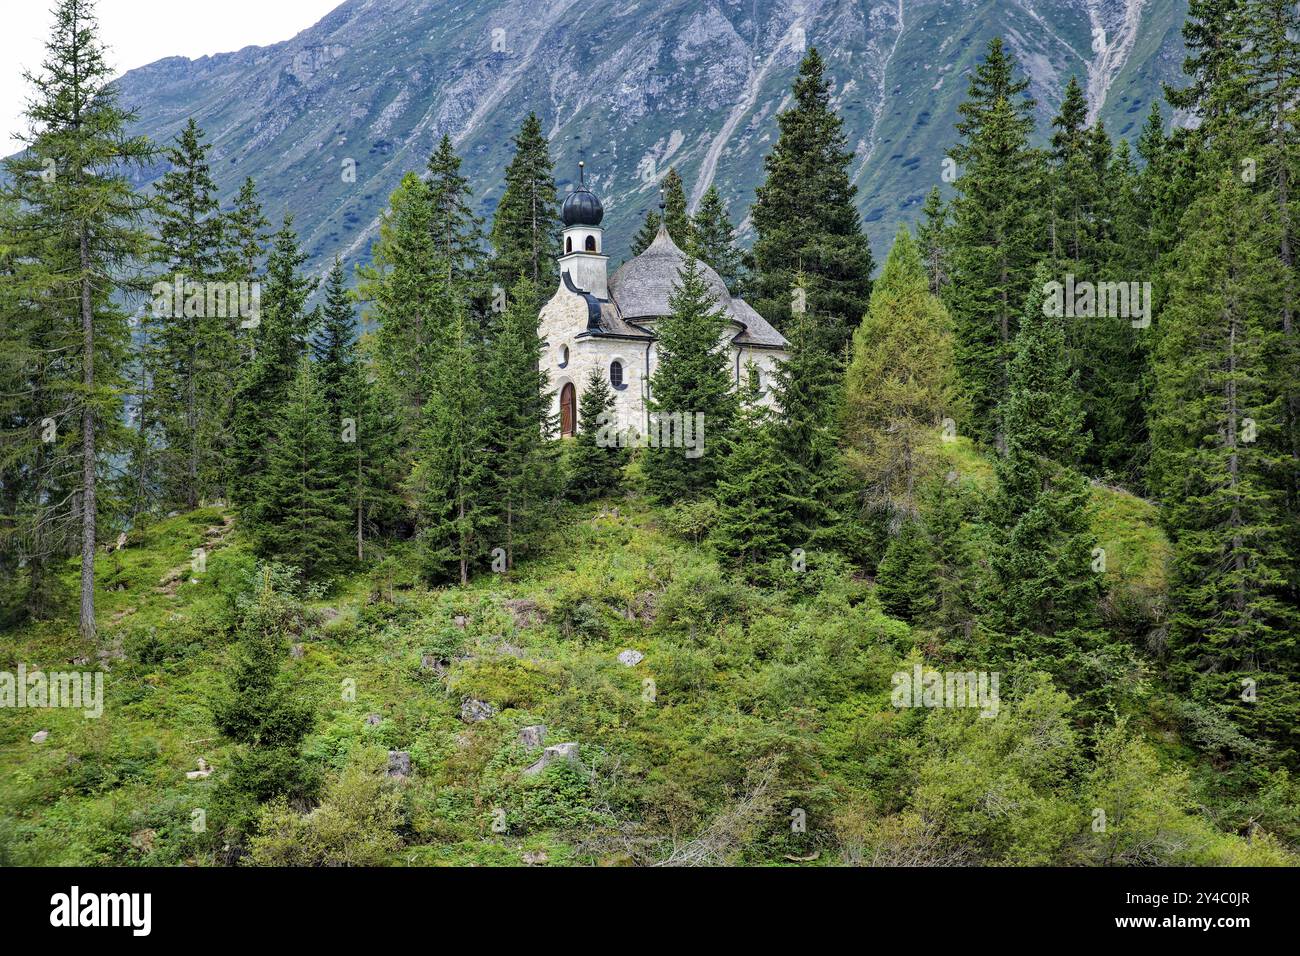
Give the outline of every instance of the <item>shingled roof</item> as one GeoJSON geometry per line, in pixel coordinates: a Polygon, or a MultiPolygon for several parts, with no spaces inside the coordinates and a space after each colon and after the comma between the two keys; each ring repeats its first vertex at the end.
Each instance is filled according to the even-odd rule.
{"type": "MultiPolygon", "coordinates": [[[[649,321],[671,314],[669,301],[686,259],[685,253],[675,244],[662,224],[655,239],[645,251],[620,267],[609,281],[610,295],[623,319],[630,323],[649,321]]],[[[782,349],[789,347],[787,341],[745,301],[731,296],[720,276],[708,265],[701,262],[699,268],[704,280],[717,299],[721,308],[740,329],[733,341],[739,344],[782,349]]]]}

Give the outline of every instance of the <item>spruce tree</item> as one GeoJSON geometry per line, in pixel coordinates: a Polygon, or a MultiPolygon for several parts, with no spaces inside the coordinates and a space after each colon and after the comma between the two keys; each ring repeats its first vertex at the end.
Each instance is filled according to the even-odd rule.
{"type": "Polygon", "coordinates": [[[538,333],[537,290],[530,279],[522,275],[511,289],[508,304],[487,350],[483,372],[486,481],[493,525],[486,533],[505,551],[506,567],[513,569],[517,552],[527,549],[548,527],[552,506],[558,494],[558,478],[551,440],[556,424],[549,411],[553,394],[549,389],[549,374],[541,368],[541,340],[538,333]]]}
{"type": "MultiPolygon", "coordinates": [[[[998,529],[992,559],[991,621],[1005,636],[1007,657],[1035,659],[1068,686],[1079,687],[1083,681],[1081,658],[1096,646],[1100,590],[1099,575],[1094,571],[1089,486],[1076,469],[1087,443],[1075,374],[1069,366],[1062,318],[1045,315],[1040,296],[1032,292],[1026,300],[1009,369],[1009,392],[1002,408],[1005,452],[995,463],[1000,488],[993,509],[998,529]]],[[[1040,267],[1034,277],[1035,286],[1047,281],[1047,271],[1040,267]]]]}
{"type": "MultiPolygon", "coordinates": [[[[325,281],[320,327],[312,345],[312,352],[317,364],[317,376],[326,405],[334,413],[344,404],[345,389],[350,370],[355,361],[355,313],[348,289],[341,259],[336,256],[325,281]]],[[[331,428],[338,426],[337,419],[330,417],[331,428]]]]}
{"type": "Polygon", "coordinates": [[[894,530],[916,517],[921,484],[933,467],[943,419],[960,420],[953,367],[951,322],[941,302],[930,292],[928,277],[916,244],[906,227],[900,227],[881,276],[875,282],[867,316],[855,332],[845,388],[844,433],[850,465],[865,487],[865,505],[884,516],[894,530]]]}
{"type": "Polygon", "coordinates": [[[277,796],[310,797],[317,781],[301,755],[301,743],[314,724],[314,713],[301,688],[290,681],[285,673],[286,635],[303,627],[303,614],[282,567],[261,565],[253,583],[255,591],[240,617],[233,657],[226,671],[226,686],[213,705],[213,721],[219,733],[239,746],[231,758],[230,772],[222,780],[216,797],[222,825],[214,834],[225,840],[239,840],[253,824],[256,806],[277,796]]]}
{"type": "Polygon", "coordinates": [[[838,358],[867,309],[874,266],[868,242],[862,231],[848,168],[852,157],[840,118],[832,111],[830,85],[822,58],[815,47],[804,56],[793,90],[795,105],[778,116],[780,135],[771,153],[764,160],[766,178],[758,188],[751,215],[756,235],[753,248],[755,308],[784,333],[796,311],[792,297],[797,277],[804,277],[807,306],[825,326],[829,353],[838,358]]]}
{"type": "Polygon", "coordinates": [[[568,462],[568,480],[567,497],[576,502],[589,501],[610,493],[618,487],[626,461],[625,449],[621,448],[613,435],[616,428],[614,395],[600,369],[593,368],[579,399],[579,427],[568,462]]]}
{"type": "Polygon", "coordinates": [[[157,462],[163,469],[163,489],[167,501],[189,508],[222,495],[227,475],[225,461],[233,377],[238,367],[237,329],[251,314],[251,289],[225,284],[223,221],[202,133],[192,117],[166,153],[170,166],[157,183],[157,217],[162,265],[149,318],[146,362],[151,390],[150,400],[167,445],[157,462]]]}
{"type": "Polygon", "coordinates": [[[1277,303],[1282,285],[1275,232],[1259,199],[1251,195],[1232,170],[1224,171],[1214,192],[1197,200],[1184,223],[1185,232],[1154,358],[1152,485],[1161,493],[1163,519],[1175,546],[1169,642],[1176,672],[1185,679],[1199,671],[1297,671],[1296,614],[1289,590],[1295,574],[1295,555],[1287,551],[1285,497],[1275,477],[1289,459],[1283,430],[1284,412],[1271,358],[1282,334],[1276,323],[1277,303]]]}
{"type": "Polygon", "coordinates": [[[514,140],[515,153],[505,173],[505,188],[494,217],[490,239],[494,251],[493,270],[495,279],[502,289],[508,289],[521,274],[527,276],[536,292],[553,289],[558,281],[556,259],[560,253],[560,228],[554,171],[547,142],[535,113],[529,113],[514,140]]]}
{"type": "Polygon", "coordinates": [[[675,167],[670,167],[662,182],[662,195],[664,206],[662,221],[671,239],[682,250],[691,249],[693,242],[692,222],[690,218],[683,180],[675,167]]]}
{"type": "Polygon", "coordinates": [[[253,357],[244,367],[235,397],[228,482],[232,500],[242,508],[255,500],[268,463],[267,423],[274,418],[287,396],[301,358],[305,355],[315,316],[306,310],[306,302],[318,283],[300,272],[308,257],[300,250],[291,215],[287,215],[275,236],[267,264],[259,317],[252,331],[253,357]]]}
{"type": "Polygon", "coordinates": [[[444,134],[427,164],[426,180],[430,219],[429,223],[433,244],[435,274],[439,275],[448,289],[458,289],[464,294],[480,281],[483,262],[482,222],[473,212],[469,204],[471,194],[467,178],[461,174],[461,160],[455,151],[449,135],[444,134]]]}
{"type": "Polygon", "coordinates": [[[408,453],[414,444],[420,418],[429,397],[437,347],[452,313],[446,302],[450,294],[435,251],[434,216],[429,186],[414,173],[408,173],[394,192],[381,222],[379,236],[372,248],[372,265],[359,269],[358,297],[366,306],[365,317],[375,328],[377,370],[385,387],[395,396],[399,404],[403,447],[408,453]]]}
{"type": "Polygon", "coordinates": [[[58,0],[53,9],[54,22],[40,71],[24,75],[32,90],[27,109],[26,151],[5,161],[5,190],[16,210],[13,234],[21,240],[14,283],[24,300],[42,303],[39,362],[41,417],[32,425],[31,440],[43,441],[40,420],[56,423],[58,437],[36,456],[42,469],[58,469],[44,481],[47,491],[61,492],[73,505],[40,520],[62,526],[60,538],[75,520],[81,561],[79,628],[84,640],[95,638],[94,561],[101,515],[100,474],[122,446],[121,403],[129,335],[126,318],[116,302],[140,287],[142,259],[149,254],[149,237],[142,224],[149,200],[135,192],[130,178],[152,162],[156,151],[143,139],[126,133],[135,116],[120,106],[90,0],[58,0]]]}
{"type": "Polygon", "coordinates": [[[877,568],[876,593],[885,611],[892,616],[919,625],[926,621],[933,613],[937,604],[936,589],[938,570],[925,525],[918,516],[910,516],[903,521],[896,535],[892,537],[877,568]]]}
{"type": "Polygon", "coordinates": [[[254,181],[250,177],[244,180],[236,197],[233,207],[227,212],[223,230],[226,273],[229,278],[252,281],[259,275],[259,268],[265,254],[266,232],[270,225],[264,214],[254,181]]]}
{"type": "Polygon", "coordinates": [[[737,423],[727,444],[717,490],[719,513],[710,541],[728,565],[740,571],[752,580],[763,580],[771,561],[785,554],[781,489],[784,482],[780,461],[771,443],[767,409],[762,405],[758,370],[751,363],[746,372],[746,383],[739,393],[740,409],[737,423]]]}
{"type": "Polygon", "coordinates": [[[631,246],[631,255],[635,257],[643,252],[652,244],[658,233],[659,228],[662,222],[662,218],[659,213],[652,209],[647,212],[642,224],[633,238],[631,246]]]}
{"type": "MultiPolygon", "coordinates": [[[[727,320],[704,278],[697,260],[687,256],[669,299],[670,313],[654,325],[658,363],[651,377],[650,420],[659,422],[698,421],[697,416],[703,414],[703,434],[693,434],[694,441],[705,440],[701,455],[681,447],[647,448],[644,467],[651,492],[662,503],[677,502],[711,494],[720,475],[721,451],[733,425],[737,406],[729,369],[728,353],[721,339],[727,320]]],[[[666,428],[675,444],[677,430],[666,428]]]]}
{"type": "Polygon", "coordinates": [[[711,185],[705,192],[691,224],[691,247],[688,251],[717,272],[733,295],[738,293],[742,266],[740,253],[735,244],[735,230],[728,217],[725,203],[715,184],[711,185]]]}
{"type": "Polygon", "coordinates": [[[942,196],[938,187],[934,187],[928,195],[922,210],[922,217],[916,228],[916,238],[929,280],[931,293],[941,297],[949,281],[947,261],[946,236],[948,221],[948,207],[942,196]]]}
{"type": "Polygon", "coordinates": [[[471,336],[464,305],[455,302],[452,321],[443,331],[439,351],[440,358],[431,380],[431,394],[423,417],[424,427],[409,487],[418,504],[418,529],[425,577],[432,581],[468,583],[471,568],[485,550],[484,534],[493,524],[486,497],[484,403],[477,348],[471,336]]]}
{"type": "MultiPolygon", "coordinates": [[[[247,177],[242,184],[231,209],[226,212],[223,227],[223,271],[225,280],[247,283],[251,286],[261,281],[261,274],[270,224],[266,218],[253,180],[247,177]]],[[[241,322],[236,333],[240,367],[235,376],[236,383],[242,374],[242,367],[252,359],[255,330],[250,327],[251,323],[241,322]]]]}
{"type": "Polygon", "coordinates": [[[1033,129],[1033,101],[1022,96],[1028,81],[1014,78],[1014,62],[1004,53],[1000,39],[994,40],[986,58],[975,70],[957,127],[964,140],[950,151],[951,158],[961,166],[952,207],[952,223],[947,232],[950,282],[946,288],[945,303],[954,321],[956,362],[970,410],[971,433],[981,441],[993,443],[999,434],[998,401],[1008,387],[1007,367],[1019,315],[1039,253],[1040,162],[1028,142],[1033,129]]]}
{"type": "Polygon", "coordinates": [[[46,307],[29,282],[43,274],[37,258],[22,253],[30,249],[19,227],[24,221],[13,198],[0,193],[0,582],[0,615],[44,619],[57,614],[63,593],[57,566],[61,558],[76,552],[77,529],[73,517],[57,504],[71,499],[76,475],[75,431],[48,430],[66,388],[62,364],[50,358],[63,352],[68,330],[65,323],[52,321],[46,307]]]}
{"type": "Polygon", "coordinates": [[[396,449],[397,425],[382,387],[360,353],[356,336],[353,301],[346,287],[341,261],[337,257],[326,282],[321,329],[312,346],[331,438],[333,467],[349,506],[358,562],[364,561],[366,537],[392,518],[401,506],[396,494],[402,463],[396,449]]]}
{"type": "Polygon", "coordinates": [[[854,481],[842,451],[842,412],[843,392],[840,367],[827,350],[822,334],[825,325],[813,314],[798,312],[788,332],[790,356],[774,369],[772,390],[776,411],[771,427],[773,446],[786,479],[782,491],[783,526],[789,549],[842,551],[854,559],[862,556],[857,518],[859,510],[854,481]]]}
{"type": "Polygon", "coordinates": [[[295,376],[269,425],[267,439],[269,447],[265,469],[258,479],[255,499],[247,513],[249,530],[258,554],[300,569],[305,580],[325,580],[349,565],[350,537],[349,498],[337,465],[337,439],[330,425],[328,408],[313,364],[304,355],[297,365],[295,376]]]}

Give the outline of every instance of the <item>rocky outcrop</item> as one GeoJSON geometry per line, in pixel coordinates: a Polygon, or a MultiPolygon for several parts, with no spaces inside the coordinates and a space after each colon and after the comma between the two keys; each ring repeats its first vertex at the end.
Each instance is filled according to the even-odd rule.
{"type": "Polygon", "coordinates": [[[525,776],[532,776],[540,773],[548,766],[556,762],[564,762],[577,763],[580,749],[578,742],[567,742],[544,748],[540,759],[523,771],[525,776]]]}
{"type": "Polygon", "coordinates": [[[694,202],[712,182],[720,188],[736,223],[745,219],[801,56],[814,43],[824,55],[853,156],[859,206],[879,259],[900,221],[910,221],[939,177],[972,60],[994,34],[1005,36],[1031,81],[1042,119],[1052,114],[1072,73],[1085,80],[1093,105],[1112,134],[1132,138],[1164,81],[1177,81],[1183,52],[1178,31],[1187,0],[1003,0],[993,5],[937,0],[764,0],[726,4],[692,0],[657,7],[606,0],[471,1],[452,18],[427,0],[350,0],[290,41],[192,60],[174,57],[131,71],[118,82],[124,105],[139,110],[138,129],[163,144],[192,114],[210,135],[213,173],[227,202],[247,175],[256,179],[268,209],[291,212],[314,265],[325,269],[336,252],[353,261],[367,257],[383,207],[405,172],[421,170],[441,135],[452,136],[478,202],[495,203],[511,150],[510,136],[530,110],[538,113],[551,144],[561,188],[567,187],[581,153],[606,206],[606,252],[621,260],[642,217],[658,202],[658,183],[673,164],[683,174],[694,202]]]}

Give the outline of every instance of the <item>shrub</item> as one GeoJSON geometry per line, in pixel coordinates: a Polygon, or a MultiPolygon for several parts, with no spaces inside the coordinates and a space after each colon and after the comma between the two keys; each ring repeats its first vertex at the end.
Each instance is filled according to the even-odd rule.
{"type": "Polygon", "coordinates": [[[403,823],[400,796],[394,784],[382,774],[386,754],[378,748],[367,748],[326,786],[321,804],[305,815],[297,813],[283,797],[263,807],[259,817],[257,834],[250,843],[250,863],[256,866],[379,866],[400,848],[402,842],[398,832],[403,823]]]}

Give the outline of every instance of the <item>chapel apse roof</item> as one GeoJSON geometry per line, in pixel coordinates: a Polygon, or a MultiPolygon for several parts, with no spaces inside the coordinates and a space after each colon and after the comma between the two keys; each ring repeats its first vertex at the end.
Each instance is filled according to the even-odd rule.
{"type": "MultiPolygon", "coordinates": [[[[671,313],[670,299],[687,255],[672,241],[665,227],[661,225],[655,239],[645,251],[620,267],[609,281],[610,294],[623,318],[632,322],[665,316],[671,313]]],[[[726,314],[743,328],[733,342],[769,348],[786,348],[789,344],[776,330],[742,299],[732,297],[718,273],[701,261],[698,267],[702,277],[726,314]]]]}

